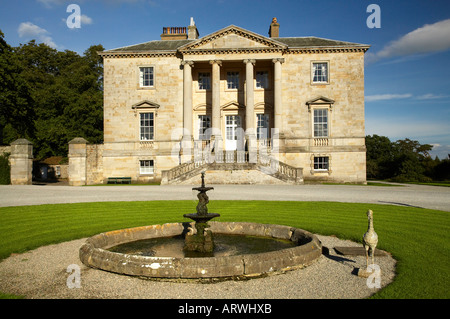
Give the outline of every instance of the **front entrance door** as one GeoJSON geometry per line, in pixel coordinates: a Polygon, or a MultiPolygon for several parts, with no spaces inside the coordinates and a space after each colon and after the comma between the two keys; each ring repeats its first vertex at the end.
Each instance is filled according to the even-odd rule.
{"type": "Polygon", "coordinates": [[[241,127],[241,117],[238,115],[230,115],[226,116],[225,128],[226,132],[225,137],[225,147],[227,151],[234,150],[238,149],[237,148],[238,136],[238,131],[241,127]]]}

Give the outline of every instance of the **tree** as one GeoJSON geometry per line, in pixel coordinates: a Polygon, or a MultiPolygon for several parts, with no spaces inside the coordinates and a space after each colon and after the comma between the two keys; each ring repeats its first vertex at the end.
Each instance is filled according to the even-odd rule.
{"type": "Polygon", "coordinates": [[[33,123],[30,119],[34,116],[32,105],[32,100],[29,83],[21,76],[23,70],[17,57],[14,53],[12,48],[8,45],[4,39],[4,35],[0,29],[0,144],[6,145],[19,138],[25,138],[32,139],[34,130],[33,123]]]}
{"type": "Polygon", "coordinates": [[[30,94],[34,111],[34,116],[28,118],[34,125],[33,143],[35,147],[35,157],[42,158],[58,155],[66,156],[68,149],[68,142],[75,137],[83,137],[93,143],[101,143],[103,135],[103,103],[102,80],[103,67],[101,58],[96,52],[104,49],[101,45],[91,46],[82,57],[74,52],[68,50],[61,52],[42,44],[36,44],[34,40],[14,49],[22,68],[20,75],[28,84],[30,88],[30,94]]]}
{"type": "Polygon", "coordinates": [[[394,155],[395,171],[393,177],[395,181],[406,182],[406,181],[419,182],[431,181],[431,178],[425,175],[425,161],[431,160],[429,153],[432,149],[432,145],[426,144],[421,145],[418,141],[414,141],[407,138],[405,139],[396,141],[393,145],[395,156],[394,155]]]}
{"type": "Polygon", "coordinates": [[[366,136],[366,140],[367,178],[388,179],[399,182],[416,181],[429,181],[434,175],[434,168],[438,163],[432,160],[429,153],[432,149],[432,145],[426,144],[421,144],[417,141],[411,140],[407,138],[403,140],[398,140],[392,143],[389,138],[382,136],[375,135],[371,136],[366,136]]]}
{"type": "Polygon", "coordinates": [[[366,147],[367,177],[370,179],[376,178],[379,179],[386,179],[392,176],[392,168],[394,157],[394,152],[391,141],[387,137],[383,136],[374,135],[372,136],[366,136],[366,147]]]}

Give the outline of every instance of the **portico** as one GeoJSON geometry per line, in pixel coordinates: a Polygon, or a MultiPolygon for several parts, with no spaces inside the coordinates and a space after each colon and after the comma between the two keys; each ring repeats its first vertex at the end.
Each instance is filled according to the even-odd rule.
{"type": "Polygon", "coordinates": [[[236,150],[239,144],[230,142],[240,137],[250,139],[270,139],[272,129],[281,130],[282,103],[281,88],[281,69],[284,58],[254,59],[237,60],[223,59],[199,60],[183,60],[181,64],[183,69],[183,140],[189,140],[222,139],[226,150],[236,150]],[[238,128],[243,130],[243,134],[237,135],[238,128]]]}

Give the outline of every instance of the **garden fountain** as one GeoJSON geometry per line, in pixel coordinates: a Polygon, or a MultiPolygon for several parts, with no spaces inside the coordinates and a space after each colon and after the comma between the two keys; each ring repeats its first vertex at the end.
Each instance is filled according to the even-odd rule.
{"type": "Polygon", "coordinates": [[[190,228],[189,232],[185,236],[185,244],[184,249],[187,251],[192,251],[204,253],[211,253],[214,249],[214,243],[211,230],[207,229],[209,227],[208,222],[210,219],[221,216],[220,214],[214,213],[208,213],[207,204],[210,202],[206,192],[215,188],[211,187],[205,187],[204,177],[206,173],[202,172],[201,175],[202,182],[201,187],[193,188],[199,192],[197,196],[199,200],[196,210],[197,210],[197,214],[183,214],[184,217],[194,220],[196,233],[195,234],[194,228],[190,228]]]}
{"type": "Polygon", "coordinates": [[[199,279],[251,277],[303,267],[314,262],[322,254],[322,244],[314,234],[301,229],[288,226],[240,222],[215,222],[210,220],[221,215],[214,213],[208,213],[207,205],[209,201],[206,192],[214,188],[205,186],[205,175],[203,172],[201,186],[192,189],[199,192],[198,197],[197,213],[182,215],[195,221],[188,223],[173,223],[138,227],[107,232],[88,238],[79,251],[80,260],[87,266],[121,274],[152,278],[177,278],[199,279]],[[147,248],[147,253],[136,253],[123,247],[135,246],[147,248]],[[159,246],[176,247],[168,253],[159,246]],[[259,244],[253,247],[256,240],[259,244]]]}

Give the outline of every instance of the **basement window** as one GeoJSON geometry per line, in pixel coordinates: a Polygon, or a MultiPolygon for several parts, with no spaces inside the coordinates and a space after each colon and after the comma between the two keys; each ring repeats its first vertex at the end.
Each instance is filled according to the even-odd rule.
{"type": "Polygon", "coordinates": [[[314,157],[314,170],[317,171],[328,171],[329,169],[329,157],[319,156],[321,157],[314,157]]]}
{"type": "Polygon", "coordinates": [[[154,161],[152,160],[141,160],[140,163],[140,174],[143,175],[150,175],[154,174],[154,161]]]}

